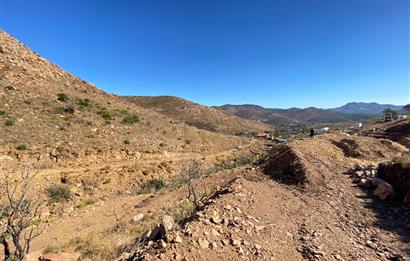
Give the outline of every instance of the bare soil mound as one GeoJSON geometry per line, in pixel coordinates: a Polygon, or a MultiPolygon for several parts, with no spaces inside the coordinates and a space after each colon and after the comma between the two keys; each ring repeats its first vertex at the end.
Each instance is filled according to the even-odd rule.
{"type": "Polygon", "coordinates": [[[260,161],[260,163],[265,173],[272,177],[272,178],[281,182],[285,184],[292,185],[302,185],[306,182],[308,178],[306,175],[306,168],[297,154],[290,146],[286,145],[280,145],[271,151],[268,157],[266,157],[260,161]]]}
{"type": "Polygon", "coordinates": [[[260,166],[265,174],[271,176],[273,179],[288,185],[295,185],[304,187],[308,184],[313,185],[326,186],[328,179],[335,178],[336,172],[343,173],[358,163],[373,161],[380,162],[385,161],[399,155],[408,149],[392,141],[358,136],[347,136],[336,134],[328,134],[319,136],[314,139],[295,140],[287,144],[274,147],[267,156],[260,161],[260,166]]]}
{"type": "Polygon", "coordinates": [[[349,137],[338,140],[334,140],[333,144],[341,149],[346,157],[360,158],[365,159],[376,159],[382,157],[390,157],[397,153],[397,150],[401,150],[406,149],[401,146],[389,140],[383,139],[378,140],[364,137],[349,137]]]}

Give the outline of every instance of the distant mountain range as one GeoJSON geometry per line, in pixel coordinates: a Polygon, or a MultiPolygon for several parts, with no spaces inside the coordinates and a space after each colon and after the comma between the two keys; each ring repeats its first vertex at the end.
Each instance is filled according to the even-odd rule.
{"type": "Polygon", "coordinates": [[[378,115],[381,115],[384,109],[391,108],[399,111],[399,112],[403,111],[403,106],[372,103],[358,103],[352,102],[340,107],[331,109],[322,109],[313,107],[303,108],[278,109],[272,108],[266,108],[256,105],[247,104],[243,105],[229,105],[231,104],[213,107],[219,110],[247,119],[258,121],[277,126],[287,124],[308,124],[331,123],[337,123],[362,120],[378,115]]]}
{"type": "Polygon", "coordinates": [[[398,111],[399,112],[404,112],[403,106],[402,105],[380,104],[374,102],[370,103],[358,102],[350,102],[340,107],[329,109],[331,111],[338,112],[355,114],[372,115],[378,115],[382,114],[385,109],[390,108],[398,111]]]}

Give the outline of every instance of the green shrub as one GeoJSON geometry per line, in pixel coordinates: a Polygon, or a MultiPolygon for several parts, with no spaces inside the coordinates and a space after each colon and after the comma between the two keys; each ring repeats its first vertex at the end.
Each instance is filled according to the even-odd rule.
{"type": "Polygon", "coordinates": [[[165,182],[161,180],[155,179],[143,184],[140,188],[137,193],[140,194],[142,194],[153,193],[162,189],[165,187],[165,182]]]}
{"type": "Polygon", "coordinates": [[[47,188],[47,194],[49,198],[52,202],[60,202],[67,201],[72,198],[71,191],[71,190],[69,186],[63,184],[60,184],[56,185],[51,185],[51,186],[47,188]]]}
{"type": "Polygon", "coordinates": [[[84,99],[80,99],[77,101],[78,105],[85,107],[89,107],[90,105],[90,100],[86,98],[84,99]]]}
{"type": "Polygon", "coordinates": [[[78,202],[76,207],[80,209],[81,209],[87,206],[95,203],[96,201],[92,199],[80,199],[79,202],[78,202]]]}
{"type": "Polygon", "coordinates": [[[6,110],[2,109],[0,109],[0,116],[2,116],[6,114],[6,110]]]}
{"type": "Polygon", "coordinates": [[[258,155],[251,154],[249,155],[242,155],[238,156],[235,160],[230,162],[226,162],[221,164],[216,165],[216,169],[218,170],[223,169],[231,169],[236,168],[247,165],[252,165],[259,159],[258,155]]]}
{"type": "Polygon", "coordinates": [[[11,119],[7,119],[5,122],[6,127],[7,126],[11,126],[15,124],[16,120],[12,118],[9,118],[11,119]]]}
{"type": "Polygon", "coordinates": [[[27,150],[28,146],[25,144],[21,144],[17,146],[16,149],[19,150],[27,150]]]}
{"type": "Polygon", "coordinates": [[[114,111],[124,115],[128,115],[128,111],[124,109],[115,109],[114,111]]]}
{"type": "Polygon", "coordinates": [[[102,117],[105,121],[112,121],[112,114],[108,111],[101,111],[100,113],[102,117]]]}
{"type": "Polygon", "coordinates": [[[190,145],[192,141],[189,139],[185,139],[185,144],[189,145],[189,143],[190,145]]]}
{"type": "Polygon", "coordinates": [[[128,115],[124,117],[122,122],[128,124],[132,124],[136,123],[140,121],[139,117],[136,115],[128,115]]]}
{"type": "Polygon", "coordinates": [[[131,143],[130,140],[126,139],[123,141],[123,143],[128,145],[129,144],[131,143]]]}
{"type": "Polygon", "coordinates": [[[69,100],[69,98],[67,94],[63,93],[58,93],[57,96],[57,100],[60,101],[65,102],[69,100]]]}

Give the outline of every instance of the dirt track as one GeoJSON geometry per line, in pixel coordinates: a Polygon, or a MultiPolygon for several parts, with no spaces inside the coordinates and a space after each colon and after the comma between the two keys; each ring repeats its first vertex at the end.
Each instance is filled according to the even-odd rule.
{"type": "Polygon", "coordinates": [[[344,138],[336,135],[326,135],[313,140],[296,141],[288,146],[295,151],[309,176],[304,189],[287,186],[272,180],[259,169],[249,172],[244,169],[243,175],[247,177],[237,180],[231,187],[231,192],[220,197],[203,212],[198,214],[198,219],[188,224],[184,233],[180,233],[182,241],[164,249],[151,251],[146,258],[156,260],[155,255],[163,260],[231,260],[362,260],[405,260],[410,257],[409,209],[404,208],[401,203],[391,202],[381,202],[373,197],[371,190],[364,190],[353,183],[346,171],[356,163],[379,163],[406,149],[402,147],[375,140],[361,137],[351,138],[359,143],[362,150],[373,149],[383,152],[384,156],[378,153],[365,153],[359,158],[345,157],[345,152],[333,142],[344,138]],[[221,218],[222,222],[213,222],[214,215],[221,218]],[[320,182],[308,181],[319,178],[320,182]],[[319,173],[310,176],[315,170],[319,173]]]}

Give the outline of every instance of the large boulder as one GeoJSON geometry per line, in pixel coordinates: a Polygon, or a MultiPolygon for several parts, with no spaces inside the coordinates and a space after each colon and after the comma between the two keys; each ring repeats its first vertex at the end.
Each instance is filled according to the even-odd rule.
{"type": "Polygon", "coordinates": [[[140,241],[142,242],[157,241],[161,239],[166,239],[169,232],[175,228],[175,222],[172,216],[166,215],[165,214],[162,218],[160,223],[158,224],[153,228],[147,231],[141,236],[140,241]]]}
{"type": "Polygon", "coordinates": [[[394,191],[393,186],[385,181],[379,178],[373,178],[372,182],[373,184],[376,188],[373,192],[373,194],[383,200],[392,195],[393,195],[394,191]]]}
{"type": "Polygon", "coordinates": [[[395,197],[400,200],[408,200],[408,197],[410,189],[410,156],[405,156],[403,157],[397,158],[390,162],[380,164],[377,173],[377,177],[387,182],[393,186],[395,193],[395,197]]]}

